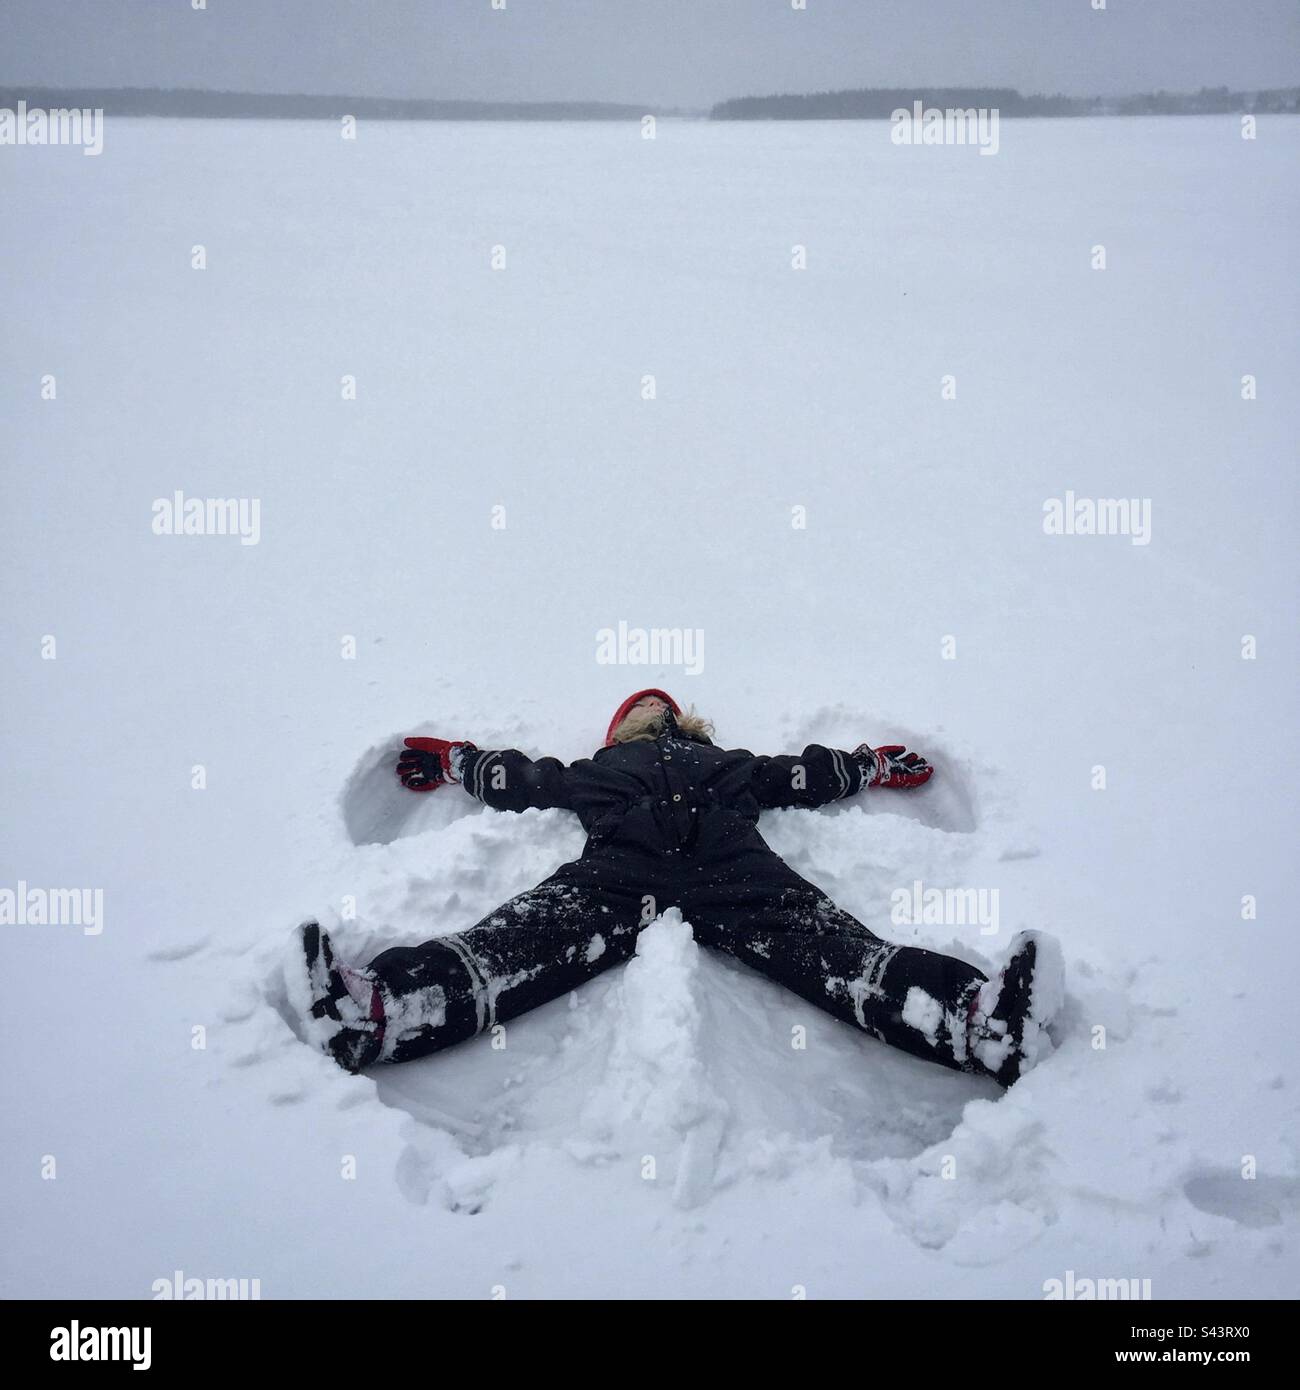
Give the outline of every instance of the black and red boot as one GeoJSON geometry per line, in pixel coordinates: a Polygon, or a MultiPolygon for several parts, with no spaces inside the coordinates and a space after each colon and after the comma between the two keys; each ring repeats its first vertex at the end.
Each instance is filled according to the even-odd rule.
{"type": "MultiPolygon", "coordinates": [[[[304,1020],[311,1038],[344,1069],[356,1074],[380,1059],[384,1036],[384,1007],[379,987],[368,972],[336,961],[328,934],[313,920],[300,926],[303,967],[305,971],[306,996],[301,998],[301,988],[295,990],[306,1016],[304,1020]]],[[[301,978],[293,982],[301,987],[301,978]]]]}
{"type": "Polygon", "coordinates": [[[967,1038],[969,1055],[1004,1087],[1009,1087],[1053,1049],[1047,1030],[1064,1002],[1064,962],[1059,944],[1052,936],[1027,930],[1013,937],[1010,954],[1000,976],[984,983],[971,1003],[967,1038]]]}

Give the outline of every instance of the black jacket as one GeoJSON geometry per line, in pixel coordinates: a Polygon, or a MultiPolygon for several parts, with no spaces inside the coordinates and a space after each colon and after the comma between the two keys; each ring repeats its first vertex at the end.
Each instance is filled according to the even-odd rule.
{"type": "Polygon", "coordinates": [[[664,732],[657,738],[617,744],[566,766],[554,758],[531,759],[517,750],[472,750],[460,767],[464,788],[486,805],[506,811],[559,808],[576,812],[589,836],[588,850],[629,851],[640,854],[703,857],[724,853],[739,841],[758,841],[756,827],[761,809],[785,807],[815,807],[855,794],[867,784],[869,761],[855,754],[812,744],[801,755],[757,756],[744,749],[727,750],[681,732],[669,712],[664,732]]]}

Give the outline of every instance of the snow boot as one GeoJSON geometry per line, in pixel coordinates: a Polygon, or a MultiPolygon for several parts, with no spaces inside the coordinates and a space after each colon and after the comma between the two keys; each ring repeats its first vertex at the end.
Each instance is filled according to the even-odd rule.
{"type": "Polygon", "coordinates": [[[360,1072],[380,1058],[384,1035],[384,1012],[381,992],[368,972],[336,962],[328,934],[313,920],[299,927],[308,994],[306,1021],[310,1037],[342,1067],[352,1073],[360,1072]]]}
{"type": "Polygon", "coordinates": [[[1064,962],[1058,941],[1043,933],[1028,931],[1015,935],[1006,965],[997,979],[986,981],[973,999],[968,1027],[968,1049],[971,1056],[1004,1087],[1009,1087],[1052,1049],[1046,1030],[1064,1002],[1064,962]]]}

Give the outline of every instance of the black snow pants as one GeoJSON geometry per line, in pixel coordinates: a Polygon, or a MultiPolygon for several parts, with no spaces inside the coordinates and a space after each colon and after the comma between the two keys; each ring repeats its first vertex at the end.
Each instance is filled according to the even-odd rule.
{"type": "Polygon", "coordinates": [[[959,1070],[982,1070],[967,1053],[966,1024],[974,997],[986,976],[964,962],[928,950],[886,943],[787,866],[755,832],[721,854],[661,856],[613,847],[592,848],[534,888],[510,900],[467,931],[383,951],[368,966],[380,983],[388,1018],[382,1059],[396,1062],[420,1057],[476,1035],[559,996],[634,955],[638,932],[665,909],[677,905],[700,943],[730,955],[844,1021],[899,1049],[959,1070]]]}

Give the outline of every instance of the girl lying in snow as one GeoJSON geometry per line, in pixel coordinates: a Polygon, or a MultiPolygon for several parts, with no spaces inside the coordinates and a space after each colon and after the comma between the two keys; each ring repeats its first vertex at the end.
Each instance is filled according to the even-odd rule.
{"type": "Polygon", "coordinates": [[[348,1071],[425,1056],[553,999],[633,955],[638,931],[669,906],[678,906],[701,943],[723,950],[845,1021],[904,1051],[1011,1085],[1049,1047],[1044,1030],[1064,998],[1060,949],[1050,937],[1020,932],[997,981],[956,958],[883,941],[787,866],[763,841],[756,827],[762,808],[816,807],[873,787],[906,791],[928,782],[934,768],[899,745],[842,751],[812,744],[799,756],[764,757],[714,746],[710,723],[682,711],[669,694],[650,688],[628,698],[613,715],[602,750],[571,764],[433,738],[408,738],[395,771],[412,792],[430,792],[451,781],[495,809],[562,808],[576,812],[589,836],[582,855],[469,930],[384,951],[363,968],[338,961],[326,933],[313,921],[300,928],[303,957],[292,988],[314,1038],[348,1071]]]}

